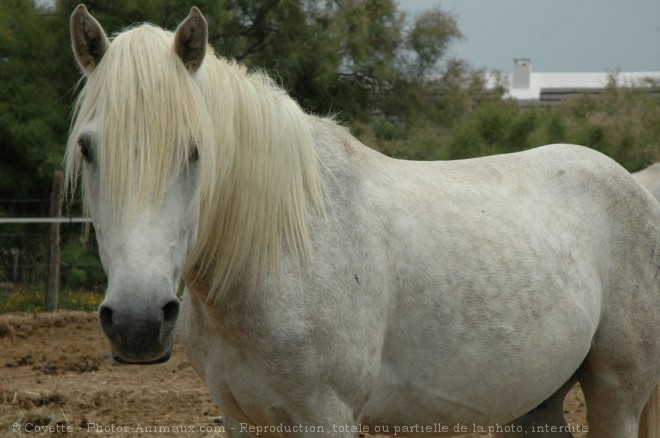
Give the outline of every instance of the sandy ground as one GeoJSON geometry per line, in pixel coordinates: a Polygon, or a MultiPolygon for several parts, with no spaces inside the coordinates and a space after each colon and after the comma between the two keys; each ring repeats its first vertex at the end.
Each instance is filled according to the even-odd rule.
{"type": "MultiPolygon", "coordinates": [[[[71,312],[61,312],[54,314],[0,314],[0,437],[37,436],[87,437],[98,436],[132,437],[163,436],[220,436],[223,428],[217,422],[220,412],[210,399],[207,389],[192,369],[180,345],[176,345],[172,358],[165,364],[149,366],[131,366],[115,364],[109,356],[107,343],[97,323],[95,313],[71,312]]],[[[585,427],[585,408],[579,388],[575,388],[567,398],[565,406],[566,417],[569,424],[585,427]]],[[[485,437],[489,435],[471,434],[464,437],[485,437]]],[[[586,437],[586,433],[576,433],[575,437],[586,437]]]]}

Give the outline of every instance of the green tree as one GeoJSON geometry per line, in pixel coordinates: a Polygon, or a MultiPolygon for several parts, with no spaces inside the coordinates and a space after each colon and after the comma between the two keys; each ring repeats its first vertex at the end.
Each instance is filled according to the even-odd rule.
{"type": "Polygon", "coordinates": [[[415,69],[414,73],[417,78],[423,78],[431,74],[435,73],[438,61],[442,59],[446,53],[450,45],[457,39],[462,38],[462,35],[454,18],[438,7],[434,9],[418,14],[410,32],[408,36],[408,46],[415,52],[416,56],[414,63],[415,69]]]}
{"type": "Polygon", "coordinates": [[[58,91],[52,80],[57,75],[53,68],[54,47],[46,25],[47,18],[41,15],[29,0],[11,0],[0,3],[0,107],[0,144],[2,159],[0,163],[0,198],[30,197],[34,192],[48,193],[50,177],[61,159],[66,131],[66,110],[59,101],[58,91]]]}
{"type": "MultiPolygon", "coordinates": [[[[89,0],[86,5],[111,34],[132,23],[147,21],[172,30],[187,14],[193,3],[200,8],[209,22],[209,41],[219,55],[238,60],[250,67],[264,70],[273,76],[308,110],[319,114],[340,113],[345,117],[367,116],[376,112],[400,112],[403,108],[391,101],[406,102],[417,100],[425,93],[418,91],[421,76],[439,71],[438,61],[442,59],[450,43],[461,36],[453,17],[437,8],[412,20],[396,6],[395,0],[203,0],[190,1],[168,0],[89,0]]],[[[77,2],[62,1],[59,7],[60,27],[67,29],[65,21],[77,2]]]]}

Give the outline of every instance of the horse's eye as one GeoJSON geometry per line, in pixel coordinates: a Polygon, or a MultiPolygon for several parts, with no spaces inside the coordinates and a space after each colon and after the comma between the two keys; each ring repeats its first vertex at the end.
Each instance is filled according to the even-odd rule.
{"type": "Polygon", "coordinates": [[[79,138],[78,143],[80,150],[82,156],[85,162],[91,163],[93,159],[89,136],[84,135],[79,138]]]}
{"type": "Polygon", "coordinates": [[[188,159],[190,163],[194,163],[198,161],[199,159],[199,155],[197,147],[194,145],[192,145],[189,151],[189,155],[188,159]]]}

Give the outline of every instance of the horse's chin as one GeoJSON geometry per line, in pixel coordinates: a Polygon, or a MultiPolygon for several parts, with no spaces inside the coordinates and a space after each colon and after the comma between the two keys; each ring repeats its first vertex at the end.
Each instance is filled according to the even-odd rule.
{"type": "Polygon", "coordinates": [[[171,350],[166,352],[161,356],[154,359],[136,359],[126,358],[119,355],[114,352],[112,353],[112,357],[117,363],[129,365],[151,365],[160,364],[166,362],[170,359],[171,355],[171,350]]]}
{"type": "Polygon", "coordinates": [[[170,339],[170,342],[160,346],[162,348],[156,348],[147,353],[143,350],[138,353],[135,350],[131,351],[124,351],[111,343],[110,342],[111,351],[111,355],[115,362],[122,364],[133,365],[153,365],[163,363],[169,360],[172,354],[173,344],[170,339]]]}

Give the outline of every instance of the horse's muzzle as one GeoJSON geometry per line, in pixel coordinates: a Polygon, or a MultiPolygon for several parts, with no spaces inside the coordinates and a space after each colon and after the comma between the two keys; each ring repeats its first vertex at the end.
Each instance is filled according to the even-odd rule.
{"type": "Polygon", "coordinates": [[[127,364],[155,364],[165,362],[170,358],[173,344],[176,324],[178,317],[180,304],[178,299],[173,298],[160,308],[156,307],[152,309],[126,308],[119,308],[103,303],[99,308],[99,318],[100,326],[110,342],[113,357],[117,362],[127,364]]]}

